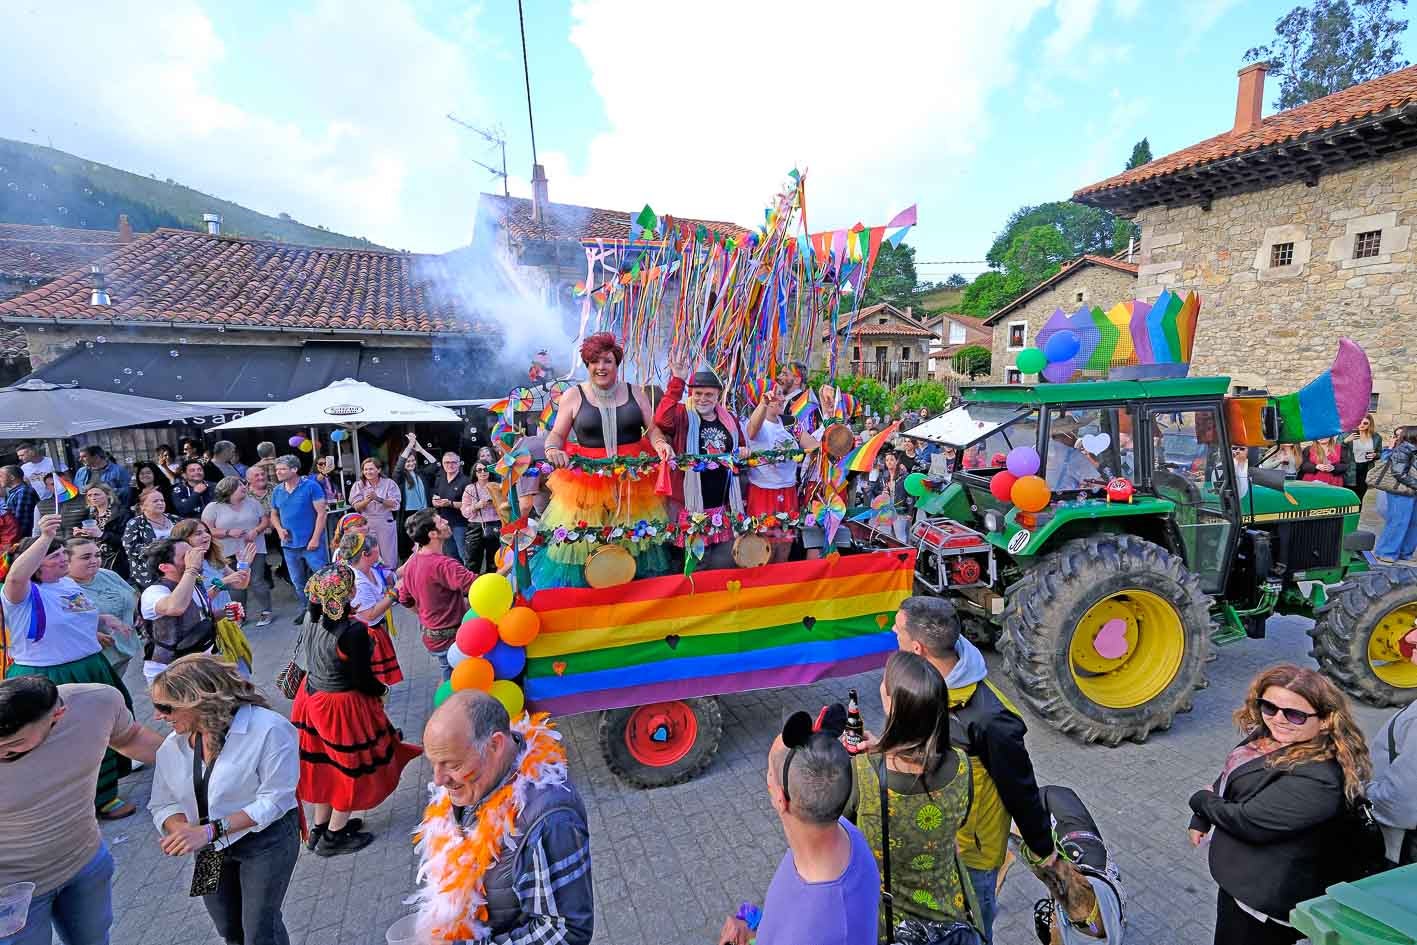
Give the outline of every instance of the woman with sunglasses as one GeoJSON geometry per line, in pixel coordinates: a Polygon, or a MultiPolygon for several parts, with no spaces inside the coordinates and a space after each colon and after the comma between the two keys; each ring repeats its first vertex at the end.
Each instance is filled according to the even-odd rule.
{"type": "MultiPolygon", "coordinates": [[[[869,752],[854,756],[855,795],[846,815],[855,821],[873,849],[883,877],[889,876],[892,921],[922,923],[931,933],[930,941],[952,934],[951,943],[982,942],[978,919],[980,914],[973,887],[958,854],[956,836],[967,817],[973,796],[970,764],[964,752],[949,743],[949,689],[937,670],[920,655],[898,650],[888,658],[879,691],[887,722],[869,752]],[[889,850],[883,844],[882,795],[888,807],[889,850]]],[[[887,926],[887,909],[881,909],[881,941],[897,942],[897,929],[887,926]]]]}
{"type": "Polygon", "coordinates": [[[1341,866],[1350,822],[1348,808],[1361,794],[1371,771],[1368,748],[1342,693],[1320,673],[1291,665],[1280,665],[1262,671],[1252,682],[1244,704],[1235,714],[1235,722],[1245,739],[1231,752],[1215,784],[1189,798],[1194,815],[1189,828],[1192,845],[1199,846],[1210,838],[1209,865],[1219,888],[1214,945],[1288,945],[1302,937],[1287,921],[1296,904],[1319,895],[1332,883],[1348,879],[1341,866]]]}
{"type": "MultiPolygon", "coordinates": [[[[1395,865],[1406,865],[1417,862],[1417,701],[1396,712],[1387,721],[1375,738],[1373,749],[1373,779],[1367,786],[1367,796],[1373,805],[1374,816],[1383,829],[1387,859],[1395,865]]],[[[1398,642],[1399,655],[1410,665],[1403,667],[1409,679],[1417,680],[1417,623],[1398,642]]]]}
{"type": "Polygon", "coordinates": [[[465,541],[464,558],[468,569],[479,574],[496,571],[495,556],[500,544],[501,518],[498,509],[502,503],[492,486],[491,469],[487,463],[479,459],[474,468],[474,477],[463,492],[460,510],[468,523],[465,541]]]}
{"type": "Polygon", "coordinates": [[[265,698],[229,665],[209,655],[197,654],[175,659],[152,681],[151,694],[155,714],[174,728],[158,751],[149,808],[161,836],[160,847],[166,856],[194,856],[192,895],[201,895],[221,941],[235,945],[286,945],[290,940],[282,918],[282,904],[298,857],[300,828],[296,797],[299,768],[297,733],[291,723],[270,708],[265,698]]]}

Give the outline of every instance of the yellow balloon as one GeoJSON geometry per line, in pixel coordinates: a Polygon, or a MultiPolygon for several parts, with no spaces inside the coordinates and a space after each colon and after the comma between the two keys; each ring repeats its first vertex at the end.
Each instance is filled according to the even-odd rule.
{"type": "Polygon", "coordinates": [[[493,682],[488,693],[504,705],[511,719],[516,719],[523,712],[525,705],[525,697],[521,687],[511,680],[498,680],[493,682]]]}
{"type": "Polygon", "coordinates": [[[471,608],[480,616],[496,622],[511,608],[514,595],[513,588],[507,578],[499,574],[489,573],[478,577],[469,588],[468,601],[471,608]]]}
{"type": "Polygon", "coordinates": [[[313,449],[313,442],[307,439],[301,441],[298,447],[300,451],[307,453],[311,452],[313,449]]]}

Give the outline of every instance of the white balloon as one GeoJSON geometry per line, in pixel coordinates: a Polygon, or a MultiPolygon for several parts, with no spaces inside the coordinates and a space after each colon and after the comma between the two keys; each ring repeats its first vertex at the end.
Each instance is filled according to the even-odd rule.
{"type": "Polygon", "coordinates": [[[446,653],[450,667],[455,667],[468,658],[466,654],[462,652],[455,642],[449,648],[446,653]]]}

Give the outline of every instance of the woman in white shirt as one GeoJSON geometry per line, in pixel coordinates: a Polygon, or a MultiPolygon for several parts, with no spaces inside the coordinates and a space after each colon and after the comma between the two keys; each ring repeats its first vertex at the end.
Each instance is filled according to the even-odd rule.
{"type": "Polygon", "coordinates": [[[197,855],[193,881],[214,872],[215,885],[197,887],[222,941],[236,945],[289,945],[281,909],[301,844],[296,792],[299,775],[298,738],[290,722],[269,708],[264,697],[225,662],[200,653],[176,660],[152,682],[151,694],[155,713],[174,728],[158,752],[149,809],[161,834],[160,849],[169,856],[197,855]]]}
{"type": "MultiPolygon", "coordinates": [[[[100,612],[97,602],[68,574],[68,558],[56,537],[62,516],[50,513],[39,518],[40,534],[23,543],[3,583],[3,611],[9,641],[0,645],[13,663],[4,676],[43,675],[58,685],[74,683],[99,683],[120,690],[130,711],[132,707],[131,695],[102,652],[102,645],[114,643],[115,635],[128,630],[116,618],[100,612]]],[[[118,797],[118,781],[131,771],[131,761],[110,749],[105,755],[98,777],[95,804],[100,819],[118,819],[136,813],[136,807],[118,797]]]]}
{"type": "MultiPolygon", "coordinates": [[[[781,519],[795,519],[801,514],[797,483],[798,463],[789,459],[777,463],[754,465],[748,468],[749,487],[745,511],[751,517],[775,516],[781,519]]],[[[799,432],[795,436],[781,422],[786,403],[779,389],[774,388],[766,394],[743,424],[748,446],[754,451],[801,449],[806,435],[799,432]]],[[[766,529],[763,533],[772,543],[772,562],[787,561],[795,535],[790,529],[780,526],[766,529]]]]}

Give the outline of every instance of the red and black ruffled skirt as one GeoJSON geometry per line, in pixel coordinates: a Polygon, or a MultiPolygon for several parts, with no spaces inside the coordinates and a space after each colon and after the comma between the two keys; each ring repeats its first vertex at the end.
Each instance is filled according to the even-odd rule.
{"type": "Polygon", "coordinates": [[[404,679],[386,620],[382,620],[367,629],[371,644],[370,668],[373,676],[380,682],[387,686],[393,686],[404,679]]]}
{"type": "Polygon", "coordinates": [[[420,747],[402,742],[378,698],[359,692],[312,692],[302,685],[292,707],[291,721],[298,731],[300,764],[297,798],[306,803],[327,804],[340,811],[373,810],[396,790],[404,767],[423,752],[420,747]]]}

